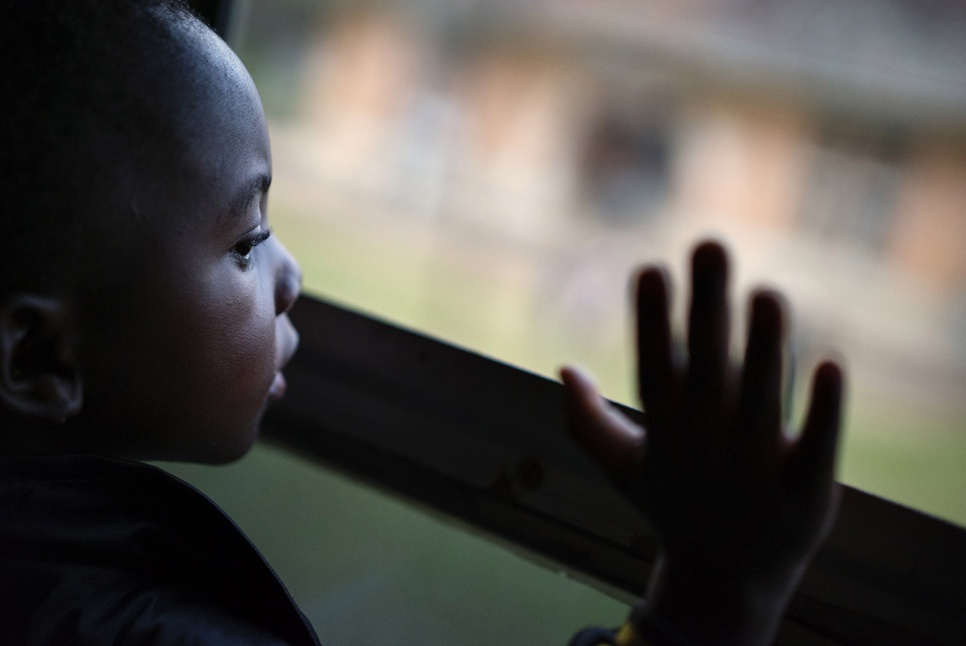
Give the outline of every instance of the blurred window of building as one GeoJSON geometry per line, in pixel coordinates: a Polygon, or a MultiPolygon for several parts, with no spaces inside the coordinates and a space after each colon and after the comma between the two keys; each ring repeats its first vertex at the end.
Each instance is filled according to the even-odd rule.
{"type": "Polygon", "coordinates": [[[589,207],[595,216],[605,223],[617,226],[639,223],[659,215],[669,192],[671,143],[666,125],[656,121],[629,122],[605,114],[594,127],[588,139],[583,166],[583,179],[589,207]]]}
{"type": "Polygon", "coordinates": [[[902,144],[877,132],[865,136],[828,130],[820,136],[814,146],[801,206],[800,225],[804,232],[811,232],[825,239],[839,240],[879,250],[889,241],[891,229],[895,222],[897,205],[904,169],[904,152],[902,144]]]}

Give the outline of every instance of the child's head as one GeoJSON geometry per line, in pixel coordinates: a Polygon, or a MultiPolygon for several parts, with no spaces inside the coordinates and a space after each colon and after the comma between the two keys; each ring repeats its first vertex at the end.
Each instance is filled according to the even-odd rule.
{"type": "Polygon", "coordinates": [[[221,40],[177,3],[163,0],[0,0],[0,48],[10,68],[7,118],[0,125],[0,166],[4,179],[5,232],[0,250],[9,261],[0,279],[0,452],[89,452],[140,458],[227,461],[242,455],[254,439],[265,403],[285,388],[278,371],[294,350],[297,339],[285,313],[297,297],[300,276],[296,264],[276,239],[267,238],[266,196],[272,170],[265,120],[255,88],[241,63],[221,40]]]}

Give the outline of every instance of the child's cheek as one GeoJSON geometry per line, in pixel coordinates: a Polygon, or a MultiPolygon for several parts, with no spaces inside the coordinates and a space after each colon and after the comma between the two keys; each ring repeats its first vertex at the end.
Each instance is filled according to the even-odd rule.
{"type": "Polygon", "coordinates": [[[222,294],[222,302],[214,315],[209,346],[211,350],[210,359],[217,368],[211,376],[215,379],[223,379],[230,387],[221,394],[245,410],[250,410],[257,414],[275,372],[275,320],[272,294],[257,277],[242,274],[234,277],[231,293],[222,294]]]}
{"type": "Polygon", "coordinates": [[[214,281],[208,281],[202,293],[196,295],[192,316],[186,317],[191,329],[182,330],[181,334],[194,339],[191,350],[194,355],[188,379],[192,382],[185,407],[190,410],[201,445],[199,449],[212,454],[204,459],[231,459],[243,453],[254,439],[257,426],[275,371],[275,316],[272,296],[250,272],[222,272],[214,281]]]}

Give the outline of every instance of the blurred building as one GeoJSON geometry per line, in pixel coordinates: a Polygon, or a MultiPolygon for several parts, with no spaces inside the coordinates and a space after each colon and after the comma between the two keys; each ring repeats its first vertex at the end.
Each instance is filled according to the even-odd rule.
{"type": "Polygon", "coordinates": [[[725,236],[738,251],[741,288],[765,279],[786,289],[804,314],[797,338],[804,348],[827,342],[846,347],[864,384],[874,390],[958,408],[966,399],[966,39],[966,10],[956,1],[741,0],[632,2],[400,0],[380,3],[337,2],[323,11],[294,3],[303,66],[281,125],[273,133],[279,159],[297,160],[307,187],[325,186],[338,211],[375,222],[405,220],[434,231],[443,226],[465,244],[515,247],[532,264],[521,272],[538,310],[549,308],[590,334],[622,326],[623,276],[638,258],[681,258],[695,236],[710,232],[725,236]]]}

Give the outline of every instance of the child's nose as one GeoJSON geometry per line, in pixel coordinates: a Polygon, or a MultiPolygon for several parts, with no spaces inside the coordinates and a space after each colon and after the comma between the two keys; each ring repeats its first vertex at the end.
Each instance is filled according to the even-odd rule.
{"type": "Polygon", "coordinates": [[[283,245],[279,242],[278,247],[279,259],[275,279],[275,298],[276,314],[280,315],[289,311],[299,296],[302,280],[302,272],[297,262],[283,245]]]}

